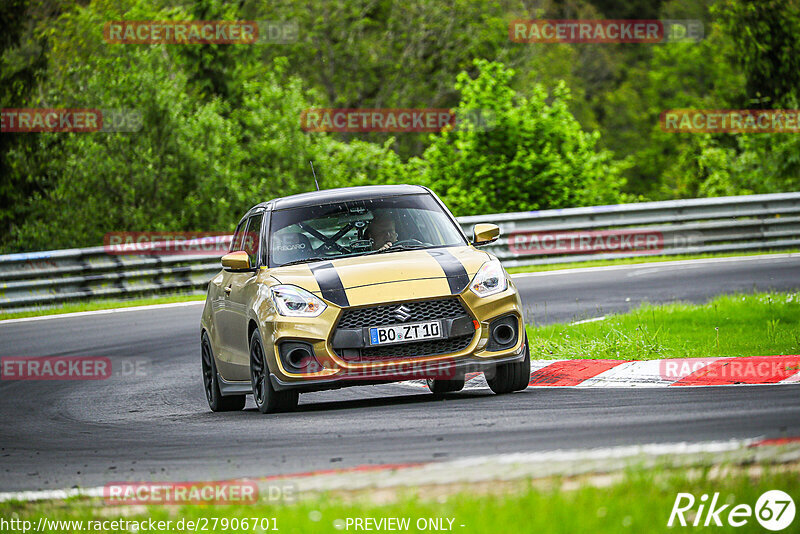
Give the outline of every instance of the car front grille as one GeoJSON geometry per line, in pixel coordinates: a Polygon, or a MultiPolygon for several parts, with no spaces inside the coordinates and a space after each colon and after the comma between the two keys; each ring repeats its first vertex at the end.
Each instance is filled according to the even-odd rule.
{"type": "Polygon", "coordinates": [[[468,315],[458,298],[449,298],[436,300],[402,303],[403,308],[407,308],[410,318],[402,321],[393,315],[400,304],[383,305],[374,307],[346,310],[336,328],[358,328],[376,326],[386,326],[396,324],[425,321],[430,320],[455,318],[461,316],[468,315]]]}
{"type": "Polygon", "coordinates": [[[447,339],[441,339],[373,347],[365,347],[360,350],[360,355],[354,358],[347,356],[343,358],[347,361],[362,361],[366,362],[429,356],[454,353],[465,349],[471,342],[473,335],[466,335],[447,339]]]}
{"type": "MultiPolygon", "coordinates": [[[[391,304],[364,308],[345,310],[336,329],[358,329],[368,327],[420,322],[434,320],[456,319],[470,316],[458,298],[447,298],[434,300],[391,304]],[[401,305],[404,309],[406,319],[394,316],[401,305]]],[[[335,349],[336,354],[348,362],[365,362],[442,355],[461,351],[468,347],[474,336],[474,334],[462,335],[447,338],[379,346],[370,346],[346,349],[335,349]]]]}

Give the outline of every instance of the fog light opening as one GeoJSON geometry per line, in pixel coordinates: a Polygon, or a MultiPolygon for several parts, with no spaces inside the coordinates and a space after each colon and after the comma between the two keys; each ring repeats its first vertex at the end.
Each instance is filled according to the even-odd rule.
{"type": "Polygon", "coordinates": [[[507,345],[514,339],[515,335],[515,331],[510,325],[506,324],[500,324],[494,328],[492,335],[497,343],[501,345],[507,345]]]}
{"type": "Polygon", "coordinates": [[[309,351],[303,347],[298,347],[291,350],[286,357],[288,363],[294,368],[301,369],[308,366],[313,358],[309,351]]]}

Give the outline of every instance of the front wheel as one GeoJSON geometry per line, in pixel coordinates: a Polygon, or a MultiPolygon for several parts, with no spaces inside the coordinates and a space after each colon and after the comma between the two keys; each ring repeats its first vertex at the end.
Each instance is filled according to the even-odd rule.
{"type": "Polygon", "coordinates": [[[275,413],[293,410],[298,405],[299,393],[295,390],[277,391],[273,388],[269,376],[269,371],[259,331],[256,329],[253,333],[250,340],[250,358],[251,380],[255,404],[261,413],[275,413]]]}
{"type": "Polygon", "coordinates": [[[218,379],[217,371],[211,346],[207,333],[204,331],[202,335],[201,346],[201,357],[203,380],[204,388],[209,406],[213,412],[234,411],[240,410],[245,406],[246,400],[246,395],[221,396],[218,379]]]}
{"type": "Polygon", "coordinates": [[[503,394],[526,389],[530,380],[530,352],[526,334],[523,340],[525,348],[524,349],[525,356],[523,360],[519,362],[513,362],[497,366],[493,377],[487,377],[487,382],[491,390],[497,394],[503,394]]]}

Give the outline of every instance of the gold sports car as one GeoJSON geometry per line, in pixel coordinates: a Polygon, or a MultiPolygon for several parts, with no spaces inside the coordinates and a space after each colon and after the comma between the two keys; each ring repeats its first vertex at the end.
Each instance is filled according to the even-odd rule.
{"type": "Polygon", "coordinates": [[[222,257],[222,270],[210,281],[201,323],[202,370],[205,392],[212,411],[241,410],[250,392],[262,413],[295,409],[299,393],[357,385],[424,379],[435,396],[462,390],[467,372],[483,372],[491,389],[497,394],[526,389],[530,375],[530,358],[519,297],[513,282],[495,256],[475,248],[496,241],[501,230],[493,224],[476,224],[470,242],[441,200],[427,187],[404,185],[385,185],[324,190],[276,199],[256,205],[240,220],[232,239],[231,252],[222,257]]]}

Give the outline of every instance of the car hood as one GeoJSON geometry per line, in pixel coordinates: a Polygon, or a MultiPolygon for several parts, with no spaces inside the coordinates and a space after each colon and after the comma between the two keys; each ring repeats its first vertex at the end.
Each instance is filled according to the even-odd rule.
{"type": "Polygon", "coordinates": [[[394,252],[346,258],[270,269],[269,274],[281,283],[299,286],[338,306],[359,306],[373,303],[438,297],[457,294],[464,290],[481,266],[491,258],[488,254],[467,246],[394,252]]]}

